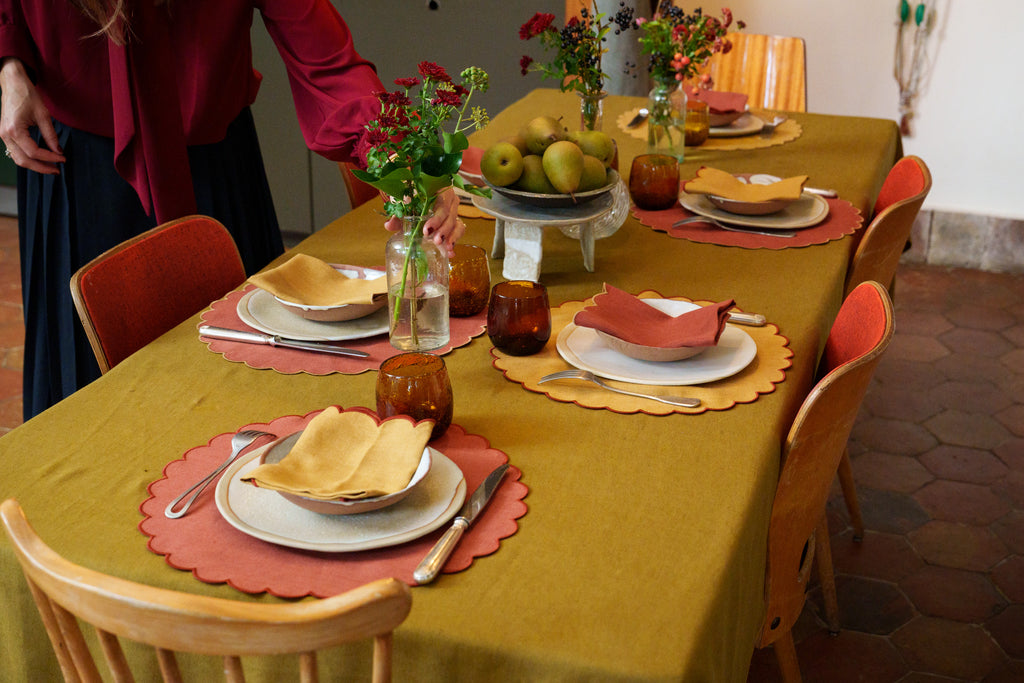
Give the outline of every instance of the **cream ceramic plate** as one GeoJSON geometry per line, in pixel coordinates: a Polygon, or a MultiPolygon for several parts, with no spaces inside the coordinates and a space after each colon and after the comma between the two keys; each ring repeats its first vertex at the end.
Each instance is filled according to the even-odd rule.
{"type": "MultiPolygon", "coordinates": [[[[628,357],[608,347],[599,337],[596,330],[569,323],[559,334],[556,340],[556,349],[565,361],[577,368],[590,371],[607,379],[639,384],[666,386],[678,386],[704,384],[731,376],[743,370],[757,355],[756,343],[746,332],[732,325],[727,325],[717,345],[691,358],[669,362],[644,361],[628,357]]],[[[672,315],[678,315],[692,308],[692,303],[668,299],[646,299],[648,303],[672,315]]]]}
{"type": "MultiPolygon", "coordinates": [[[[424,448],[420,461],[409,482],[402,490],[385,495],[356,499],[346,499],[324,500],[278,491],[279,495],[294,504],[320,514],[337,515],[360,514],[394,505],[410,495],[429,473],[432,463],[432,452],[430,448],[424,448]]],[[[278,463],[286,457],[302,434],[300,431],[269,444],[261,459],[261,463],[278,463]]]]}
{"type": "Polygon", "coordinates": [[[288,338],[309,341],[340,341],[360,339],[387,333],[389,329],[388,311],[386,307],[370,315],[348,321],[330,322],[308,320],[286,309],[267,291],[256,288],[241,297],[236,310],[242,322],[266,334],[279,335],[288,338]]]}
{"type": "Polygon", "coordinates": [[[432,467],[422,483],[404,500],[392,506],[356,515],[322,515],[291,504],[274,491],[259,488],[240,479],[257,466],[266,446],[244,455],[227,469],[217,485],[215,496],[217,507],[226,521],[241,532],[269,543],[293,548],[323,552],[352,552],[398,545],[421,537],[439,528],[455,516],[466,498],[466,483],[459,466],[438,451],[431,449],[432,467]]]}
{"type": "Polygon", "coordinates": [[[710,128],[709,134],[711,138],[737,137],[749,135],[757,133],[763,128],[765,122],[760,118],[751,113],[747,112],[727,126],[715,127],[710,128]]]}
{"type": "MultiPolygon", "coordinates": [[[[387,297],[385,293],[374,297],[374,303],[368,304],[346,304],[330,306],[321,306],[300,304],[284,300],[278,297],[274,297],[278,303],[301,317],[311,320],[330,322],[347,321],[363,317],[372,314],[387,305],[387,297]]],[[[335,269],[347,277],[369,280],[375,280],[386,276],[385,271],[357,266],[332,264],[335,269]]]]}
{"type": "Polygon", "coordinates": [[[798,200],[790,203],[777,212],[766,215],[741,215],[716,208],[704,194],[689,194],[681,190],[679,197],[680,204],[689,211],[698,215],[714,218],[724,223],[770,230],[774,229],[783,230],[811,227],[821,222],[828,216],[829,206],[825,199],[819,196],[804,192],[798,200]]]}

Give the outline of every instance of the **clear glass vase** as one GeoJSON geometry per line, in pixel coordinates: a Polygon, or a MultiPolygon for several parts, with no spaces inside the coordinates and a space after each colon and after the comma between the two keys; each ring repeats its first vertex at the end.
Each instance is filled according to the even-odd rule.
{"type": "Polygon", "coordinates": [[[648,153],[674,156],[680,163],[685,159],[685,132],[687,112],[687,97],[681,85],[674,82],[657,83],[649,94],[648,111],[648,153]]]}
{"type": "Polygon", "coordinates": [[[604,91],[583,93],[576,91],[581,99],[580,107],[581,115],[581,130],[602,130],[603,120],[603,102],[608,93],[604,91]]]}
{"type": "Polygon", "coordinates": [[[430,240],[422,237],[422,217],[404,217],[403,231],[392,236],[387,242],[385,256],[390,327],[390,341],[393,346],[404,351],[425,351],[439,348],[448,344],[450,338],[449,319],[449,267],[446,253],[430,240]]]}

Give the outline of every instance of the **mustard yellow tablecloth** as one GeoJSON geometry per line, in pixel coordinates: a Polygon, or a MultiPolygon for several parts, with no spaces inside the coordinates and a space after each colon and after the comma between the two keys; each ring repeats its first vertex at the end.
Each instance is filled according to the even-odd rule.
{"type": "MultiPolygon", "coordinates": [[[[493,369],[486,335],[445,357],[455,394],[455,421],[508,454],[531,490],[518,533],[467,570],[413,591],[413,612],[395,635],[395,681],[680,681],[744,681],[762,610],[765,537],[782,438],[811,381],[813,366],[840,299],[850,239],[798,250],[754,251],[674,240],[630,220],[616,233],[598,243],[594,273],[583,270],[578,243],[553,230],[545,235],[543,275],[553,306],[591,296],[606,281],[628,291],[657,290],[700,300],[734,298],[739,309],[765,314],[791,342],[794,358],[785,381],[750,405],[696,415],[653,416],[584,409],[524,390],[493,369]]],[[[248,601],[276,601],[273,597],[244,595],[227,585],[209,585],[169,566],[145,546],[138,507],[165,464],[217,434],[288,414],[301,414],[333,404],[373,406],[375,373],[343,376],[284,375],[254,370],[211,353],[196,335],[197,315],[120,364],[103,378],[0,439],[0,497],[17,497],[42,537],[74,562],[151,585],[248,601]]],[[[833,187],[866,213],[900,147],[897,126],[892,121],[795,114],[804,134],[780,148],[714,153],[688,160],[739,173],[808,174],[812,185],[833,187]]],[[[0,586],[6,602],[0,617],[0,668],[6,681],[57,680],[57,666],[6,540],[0,542],[0,586]]],[[[379,263],[386,237],[376,200],[337,220],[301,244],[299,250],[331,262],[379,263]]],[[[511,105],[472,141],[480,147],[507,134],[541,111],[578,121],[578,97],[542,89],[511,105]]],[[[353,646],[320,661],[325,680],[363,675],[367,650],[353,646]]],[[[467,242],[487,247],[493,236],[493,221],[468,219],[467,242]]],[[[250,681],[278,681],[289,664],[275,661],[246,669],[250,681]]],[[[609,96],[604,117],[608,123],[641,100],[609,96]]],[[[643,148],[640,142],[620,137],[620,169],[643,148]]],[[[183,665],[202,680],[217,674],[217,662],[183,665]]],[[[151,665],[138,674],[143,681],[155,676],[151,665]]],[[[492,277],[500,280],[501,262],[492,262],[492,277]]]]}

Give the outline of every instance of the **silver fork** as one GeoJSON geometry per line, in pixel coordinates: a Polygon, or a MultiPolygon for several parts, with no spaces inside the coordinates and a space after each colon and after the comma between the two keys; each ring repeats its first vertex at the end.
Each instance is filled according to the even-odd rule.
{"type": "Polygon", "coordinates": [[[170,502],[166,508],[164,513],[166,517],[174,519],[179,518],[187,512],[201,492],[239,456],[242,451],[262,436],[269,436],[276,439],[276,435],[267,432],[256,430],[244,430],[235,434],[231,440],[231,453],[227,460],[215,470],[170,502]],[[190,493],[194,494],[183,504],[180,510],[173,509],[190,493]]]}
{"type": "Polygon", "coordinates": [[[660,396],[632,392],[608,385],[592,372],[581,370],[568,370],[550,374],[541,378],[537,383],[543,383],[554,380],[565,379],[578,379],[588,381],[610,391],[626,395],[650,399],[671,405],[686,407],[699,407],[701,403],[699,399],[682,397],[660,396]]]}
{"type": "Polygon", "coordinates": [[[780,230],[764,231],[746,227],[734,226],[724,224],[712,218],[703,216],[695,216],[683,219],[674,223],[672,227],[677,227],[692,223],[707,223],[724,230],[745,233],[749,233],[767,236],[785,238],[791,238],[795,236],[797,232],[780,230]]]}

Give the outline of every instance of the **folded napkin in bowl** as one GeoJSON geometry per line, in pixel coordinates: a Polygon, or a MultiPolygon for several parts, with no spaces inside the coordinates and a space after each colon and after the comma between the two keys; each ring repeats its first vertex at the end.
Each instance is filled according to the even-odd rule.
{"type": "Polygon", "coordinates": [[[779,200],[795,200],[800,198],[807,179],[806,175],[789,177],[774,183],[764,185],[760,184],[745,183],[730,173],[714,168],[702,166],[694,179],[684,182],[683,187],[684,191],[690,194],[706,194],[737,201],[748,202],[761,202],[779,200]]]}
{"type": "Polygon", "coordinates": [[[382,276],[372,280],[348,277],[320,259],[304,254],[297,254],[282,265],[250,277],[249,282],[283,300],[296,304],[312,306],[337,306],[347,304],[372,304],[374,295],[387,293],[386,277],[382,276]]]}
{"type": "Polygon", "coordinates": [[[417,468],[434,425],[430,420],[413,423],[410,418],[398,417],[378,422],[372,415],[357,411],[341,411],[333,406],[324,410],[309,423],[290,452],[278,463],[260,465],[243,478],[262,487],[319,500],[359,499],[386,495],[400,491],[408,485],[417,468]]]}
{"type": "Polygon", "coordinates": [[[747,105],[748,97],[745,93],[723,92],[698,88],[691,92],[693,97],[708,104],[710,113],[718,113],[723,114],[728,113],[745,111],[747,105]]]}
{"type": "Polygon", "coordinates": [[[596,329],[631,343],[660,348],[695,347],[715,346],[725,328],[729,309],[734,306],[734,301],[730,299],[675,316],[663,312],[649,305],[639,298],[606,283],[604,292],[594,297],[594,305],[586,307],[575,315],[573,322],[578,326],[596,329]]]}

